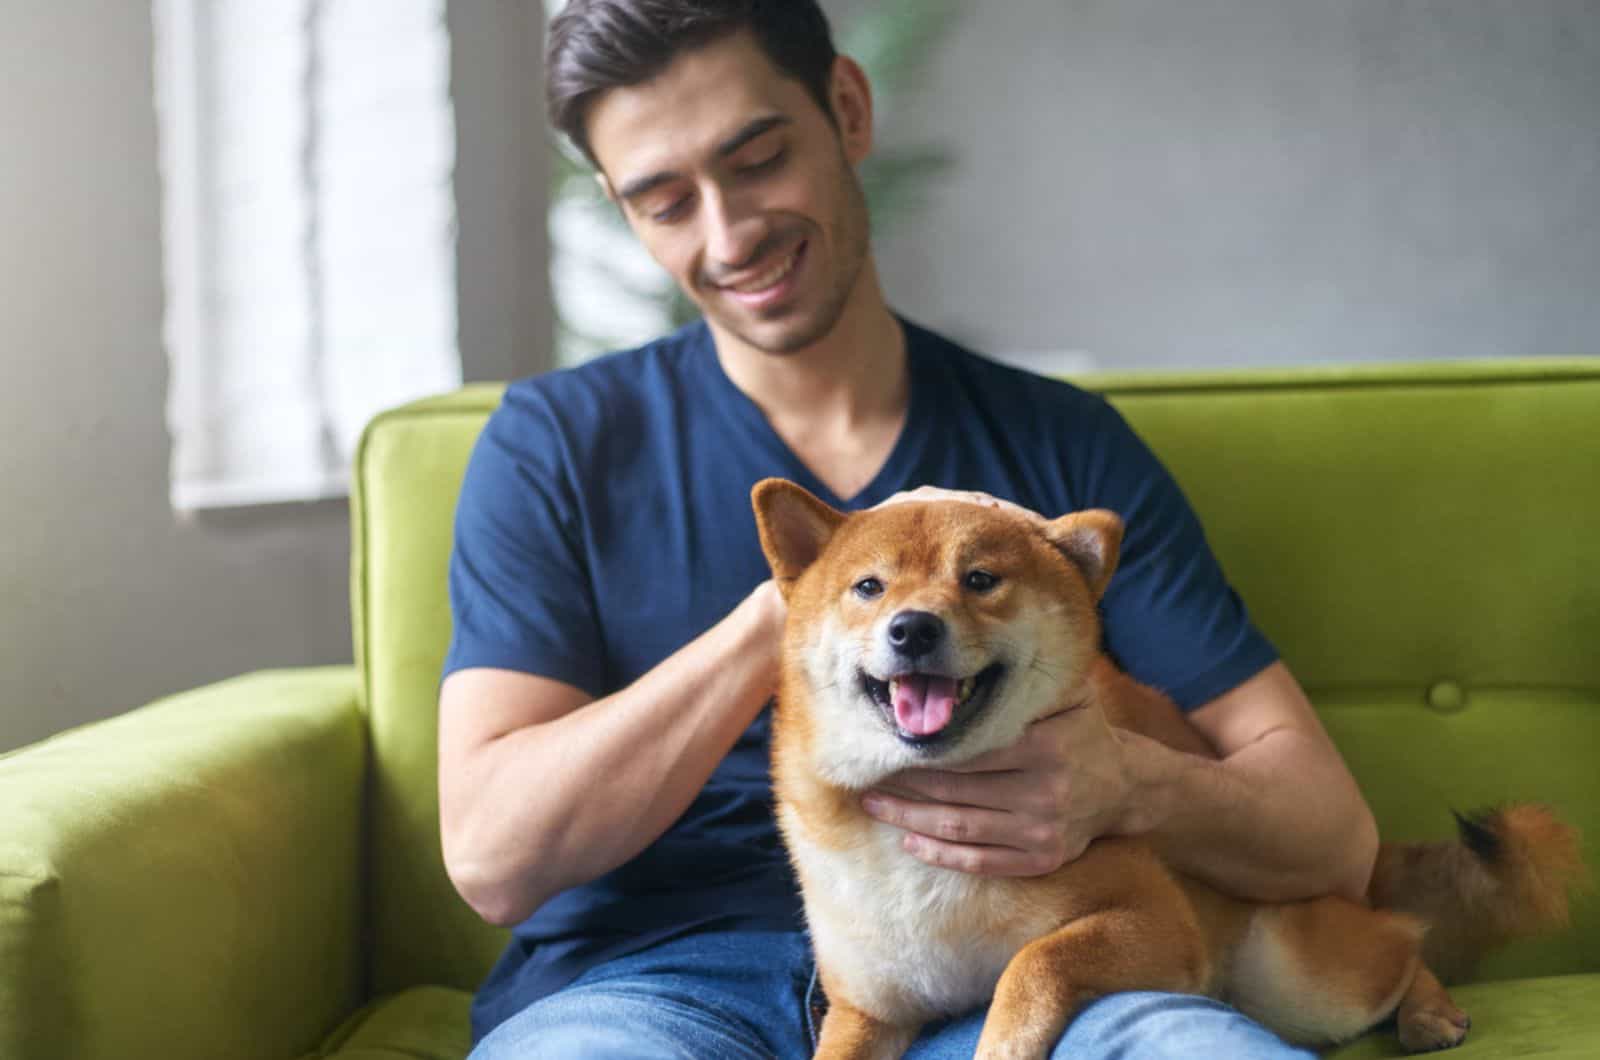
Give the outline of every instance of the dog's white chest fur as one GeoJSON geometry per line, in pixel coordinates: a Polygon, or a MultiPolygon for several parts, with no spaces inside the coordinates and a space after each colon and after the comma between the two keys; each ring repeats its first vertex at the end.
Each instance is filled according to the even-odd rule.
{"type": "Polygon", "coordinates": [[[782,808],[791,850],[803,881],[808,922],[817,957],[855,1004],[881,1019],[906,1025],[970,1011],[988,1002],[1005,967],[1022,946],[1056,927],[1061,914],[1029,901],[1011,882],[930,866],[913,858],[901,848],[904,832],[884,824],[871,824],[861,841],[844,850],[828,849],[808,839],[790,807],[782,808]]]}

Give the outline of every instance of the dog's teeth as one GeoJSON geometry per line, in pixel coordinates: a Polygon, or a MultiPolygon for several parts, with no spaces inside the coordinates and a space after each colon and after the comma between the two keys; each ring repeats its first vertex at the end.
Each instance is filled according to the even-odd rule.
{"type": "Polygon", "coordinates": [[[961,681],[958,686],[958,700],[963,703],[970,697],[974,681],[969,678],[961,681]]]}

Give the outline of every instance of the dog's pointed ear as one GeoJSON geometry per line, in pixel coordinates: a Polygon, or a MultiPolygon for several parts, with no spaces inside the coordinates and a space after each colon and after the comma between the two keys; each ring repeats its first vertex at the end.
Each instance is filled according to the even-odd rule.
{"type": "Polygon", "coordinates": [[[1092,509],[1062,516],[1045,524],[1045,537],[1083,573],[1097,602],[1103,594],[1117,565],[1124,528],[1123,521],[1116,513],[1101,509],[1092,509]]]}
{"type": "Polygon", "coordinates": [[[773,478],[761,481],[752,489],[752,499],[761,546],[780,589],[785,597],[796,579],[817,559],[834,533],[847,517],[821,501],[801,487],[786,480],[773,478]]]}

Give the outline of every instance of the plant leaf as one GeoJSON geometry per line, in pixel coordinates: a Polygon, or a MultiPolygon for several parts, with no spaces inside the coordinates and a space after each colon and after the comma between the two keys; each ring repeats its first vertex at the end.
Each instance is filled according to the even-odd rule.
{"type": "Polygon", "coordinates": [[[839,36],[840,50],[860,63],[873,83],[875,91],[887,106],[892,106],[916,87],[932,65],[931,60],[966,12],[967,5],[958,0],[883,0],[858,14],[842,27],[839,36]]]}

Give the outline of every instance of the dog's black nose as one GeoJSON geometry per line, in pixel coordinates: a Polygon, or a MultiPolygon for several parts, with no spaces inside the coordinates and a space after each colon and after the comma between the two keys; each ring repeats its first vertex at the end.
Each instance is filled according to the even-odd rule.
{"type": "Polygon", "coordinates": [[[893,617],[888,627],[888,637],[890,644],[902,654],[913,659],[926,655],[938,647],[945,637],[945,624],[938,616],[922,611],[903,611],[893,617]]]}

